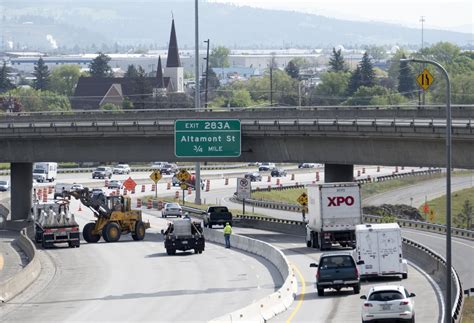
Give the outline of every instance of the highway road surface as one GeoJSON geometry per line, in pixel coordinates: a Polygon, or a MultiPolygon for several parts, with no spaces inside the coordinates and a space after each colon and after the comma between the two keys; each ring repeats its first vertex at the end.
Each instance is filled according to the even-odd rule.
{"type": "MultiPolygon", "coordinates": [[[[184,321],[203,322],[240,308],[256,300],[272,293],[282,285],[283,281],[277,269],[263,258],[235,250],[228,250],[218,245],[208,243],[203,254],[179,253],[175,256],[166,255],[160,230],[166,226],[167,221],[150,216],[145,218],[150,220],[152,227],[148,232],[144,241],[136,242],[129,237],[122,237],[120,242],[114,243],[101,242],[94,244],[82,243],[80,249],[58,248],[39,251],[43,270],[39,279],[29,288],[9,303],[0,304],[0,322],[90,322],[94,321],[127,322],[149,321],[158,322],[169,322],[184,321]]],[[[76,218],[82,226],[92,218],[91,212],[76,212],[76,218]]],[[[72,201],[71,208],[74,212],[78,207],[78,202],[72,201]]]]}

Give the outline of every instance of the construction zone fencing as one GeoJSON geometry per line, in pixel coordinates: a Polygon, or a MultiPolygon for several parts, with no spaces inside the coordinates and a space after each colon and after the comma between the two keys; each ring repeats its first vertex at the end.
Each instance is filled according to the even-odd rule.
{"type": "Polygon", "coordinates": [[[30,284],[34,282],[41,272],[41,266],[40,261],[37,256],[35,247],[32,241],[27,237],[27,229],[25,228],[20,231],[20,236],[16,242],[29,259],[29,263],[20,271],[6,281],[0,284],[0,302],[7,302],[27,288],[30,284]]]}
{"type": "MultiPolygon", "coordinates": [[[[232,247],[263,257],[269,261],[278,269],[284,280],[283,285],[275,292],[244,307],[233,312],[214,319],[210,321],[214,323],[221,322],[264,322],[283,312],[289,308],[294,300],[297,290],[297,280],[293,271],[282,252],[269,244],[261,241],[238,235],[231,235],[231,241],[232,247]]],[[[204,228],[204,234],[207,240],[215,243],[224,244],[224,237],[222,232],[210,229],[204,228]]]]}

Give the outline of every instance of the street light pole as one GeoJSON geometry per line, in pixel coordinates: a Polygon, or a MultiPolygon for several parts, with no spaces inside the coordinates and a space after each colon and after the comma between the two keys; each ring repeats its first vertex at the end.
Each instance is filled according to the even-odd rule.
{"type": "Polygon", "coordinates": [[[404,61],[427,64],[433,65],[440,69],[446,80],[446,166],[447,170],[446,181],[446,263],[447,267],[446,296],[445,302],[449,310],[445,317],[445,323],[451,323],[452,312],[451,287],[452,267],[451,250],[452,252],[451,223],[451,168],[452,170],[451,161],[451,155],[452,151],[451,138],[451,89],[449,76],[445,68],[436,61],[423,59],[402,59],[399,61],[404,61]]]}
{"type": "MultiPolygon", "coordinates": [[[[200,84],[199,79],[200,75],[199,70],[199,32],[198,9],[198,0],[195,0],[195,107],[196,111],[200,111],[200,84]]],[[[200,163],[199,161],[195,163],[195,204],[200,205],[201,203],[201,187],[200,183],[201,181],[200,170],[200,163]]]]}

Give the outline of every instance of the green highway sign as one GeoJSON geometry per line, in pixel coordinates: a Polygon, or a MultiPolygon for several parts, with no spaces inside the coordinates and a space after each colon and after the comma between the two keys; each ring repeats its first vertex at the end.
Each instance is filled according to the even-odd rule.
{"type": "Polygon", "coordinates": [[[233,119],[231,120],[205,119],[198,120],[175,120],[175,153],[176,157],[239,157],[241,153],[241,125],[240,120],[233,119]]]}

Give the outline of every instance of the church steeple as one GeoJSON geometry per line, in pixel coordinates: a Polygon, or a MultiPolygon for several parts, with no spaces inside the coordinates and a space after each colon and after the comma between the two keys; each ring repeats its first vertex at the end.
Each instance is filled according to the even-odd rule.
{"type": "Polygon", "coordinates": [[[172,22],[170,38],[168,52],[166,67],[181,67],[181,65],[178,48],[176,34],[174,20],[173,18],[172,22]]]}
{"type": "Polygon", "coordinates": [[[164,88],[164,80],[163,73],[162,69],[161,56],[159,56],[158,61],[157,74],[156,72],[157,82],[157,88],[164,88]]]}

